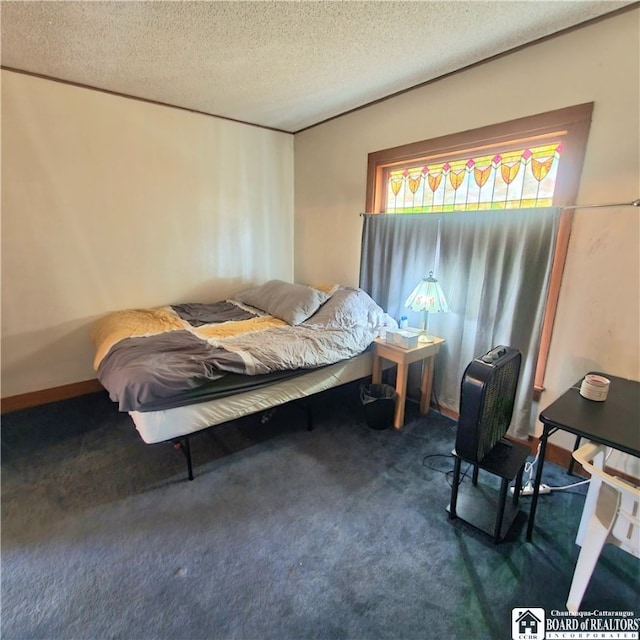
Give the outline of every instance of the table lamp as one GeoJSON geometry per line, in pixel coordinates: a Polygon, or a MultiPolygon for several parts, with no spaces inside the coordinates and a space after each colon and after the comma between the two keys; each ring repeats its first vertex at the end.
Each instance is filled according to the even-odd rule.
{"type": "Polygon", "coordinates": [[[449,312],[449,308],[443,292],[438,282],[433,276],[433,272],[430,272],[428,277],[423,278],[414,289],[405,302],[405,307],[417,312],[422,311],[423,315],[422,332],[418,339],[421,342],[433,342],[433,338],[428,333],[428,313],[449,312]]]}

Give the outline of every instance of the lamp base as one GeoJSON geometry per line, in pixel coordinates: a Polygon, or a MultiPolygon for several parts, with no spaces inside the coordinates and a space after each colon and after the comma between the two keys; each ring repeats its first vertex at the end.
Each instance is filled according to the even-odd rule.
{"type": "Polygon", "coordinates": [[[433,343],[433,339],[430,335],[428,331],[428,314],[429,312],[425,309],[423,312],[423,316],[422,329],[420,334],[418,338],[418,342],[424,344],[433,343]]]}

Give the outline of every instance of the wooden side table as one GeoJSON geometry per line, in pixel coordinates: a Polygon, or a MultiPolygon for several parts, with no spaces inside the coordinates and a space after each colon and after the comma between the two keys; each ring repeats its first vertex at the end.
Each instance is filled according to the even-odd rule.
{"type": "Polygon", "coordinates": [[[421,391],[420,402],[420,413],[425,414],[429,411],[434,369],[434,359],[445,339],[431,336],[434,341],[430,343],[418,343],[417,347],[407,349],[387,343],[379,338],[373,342],[373,356],[372,383],[381,383],[382,367],[382,360],[385,359],[397,364],[396,390],[397,396],[394,419],[394,427],[398,429],[403,426],[404,420],[408,371],[409,365],[414,362],[422,361],[421,391]]]}

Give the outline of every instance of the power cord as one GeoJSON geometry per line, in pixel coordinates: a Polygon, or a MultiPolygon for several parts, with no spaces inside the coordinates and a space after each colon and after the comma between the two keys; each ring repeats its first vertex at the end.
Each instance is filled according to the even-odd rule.
{"type": "MultiPolygon", "coordinates": [[[[539,442],[534,459],[530,462],[526,462],[524,470],[529,474],[527,480],[523,485],[520,493],[521,497],[533,495],[534,491],[534,484],[532,479],[534,469],[539,457],[541,443],[539,442]]],[[[550,486],[540,482],[539,494],[546,494],[555,491],[567,490],[582,485],[590,483],[590,478],[585,480],[563,486],[550,486]]],[[[511,487],[510,492],[512,496],[514,492],[514,487],[511,487]]],[[[609,452],[607,459],[611,453],[609,452]]]]}
{"type": "MultiPolygon", "coordinates": [[[[445,475],[448,484],[451,488],[453,485],[453,481],[452,477],[454,470],[452,469],[444,470],[431,465],[426,462],[429,458],[441,458],[452,459],[452,454],[429,454],[423,458],[422,465],[432,470],[445,475]]],[[[473,464],[469,464],[460,476],[458,483],[458,487],[466,477],[470,477],[469,470],[472,468],[473,464]]]]}
{"type": "MultiPolygon", "coordinates": [[[[521,497],[533,495],[534,491],[533,475],[535,467],[538,461],[540,452],[541,445],[539,442],[534,459],[525,463],[524,471],[528,474],[526,482],[523,485],[520,493],[521,497]]],[[[452,474],[454,469],[445,470],[438,468],[427,463],[430,458],[444,458],[449,459],[453,457],[449,454],[431,454],[423,457],[422,465],[434,471],[444,474],[450,487],[453,486],[452,474]]],[[[553,491],[559,491],[571,489],[580,485],[589,484],[591,478],[581,481],[563,486],[552,486],[541,483],[539,489],[539,494],[547,494],[553,491]]],[[[460,476],[458,487],[464,480],[470,476],[469,472],[473,465],[469,464],[460,476]]],[[[515,487],[510,487],[510,494],[513,495],[515,487]]],[[[606,459],[611,455],[611,451],[607,454],[606,459]]]]}

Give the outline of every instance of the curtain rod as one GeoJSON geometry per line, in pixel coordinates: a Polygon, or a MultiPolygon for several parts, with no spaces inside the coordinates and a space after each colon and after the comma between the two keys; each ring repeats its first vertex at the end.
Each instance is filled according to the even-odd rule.
{"type": "MultiPolygon", "coordinates": [[[[594,208],[617,207],[627,206],[640,207],[640,197],[630,202],[618,203],[597,204],[579,205],[565,205],[559,208],[563,209],[577,209],[594,208]]],[[[367,213],[361,212],[359,215],[360,217],[368,215],[379,215],[379,213],[367,213]]]]}
{"type": "Polygon", "coordinates": [[[593,208],[614,207],[629,206],[640,207],[640,199],[636,199],[631,202],[617,203],[600,204],[578,205],[567,205],[560,207],[563,209],[572,209],[593,208]]]}

